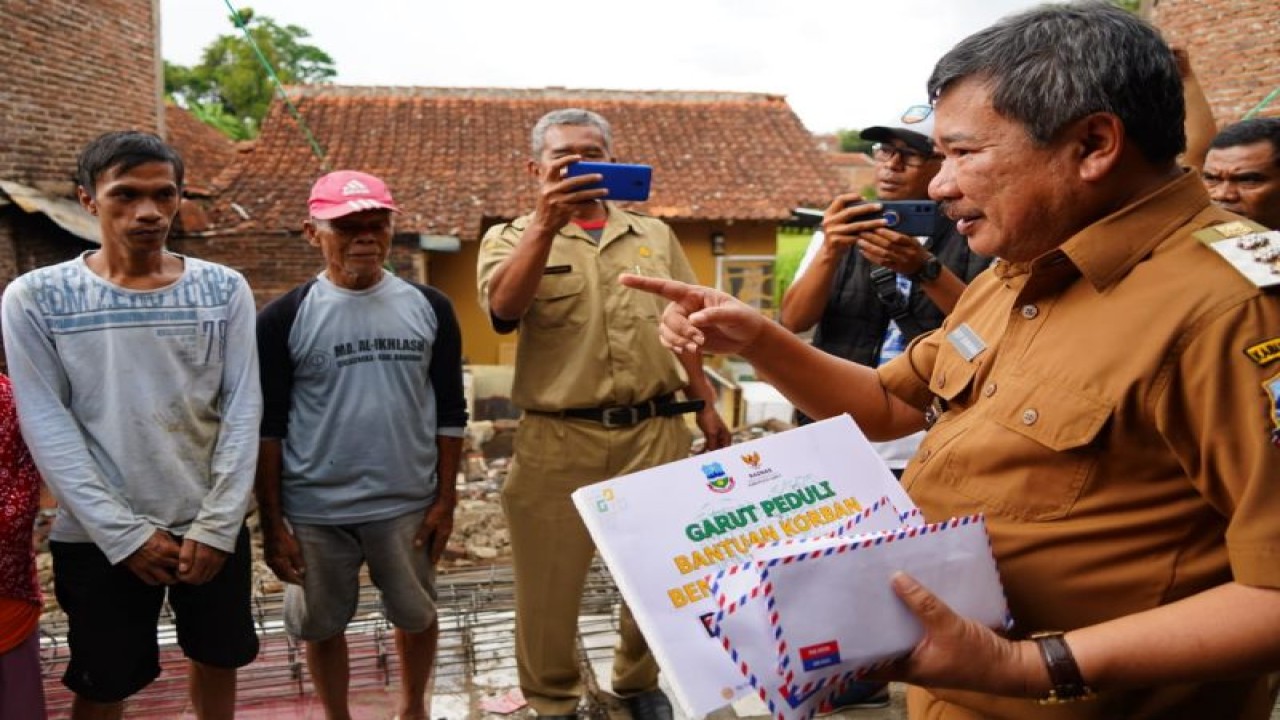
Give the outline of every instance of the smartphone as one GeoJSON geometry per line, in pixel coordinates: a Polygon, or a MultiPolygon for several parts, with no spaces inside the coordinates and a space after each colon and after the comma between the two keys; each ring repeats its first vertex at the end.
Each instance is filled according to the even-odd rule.
{"type": "Polygon", "coordinates": [[[878,201],[882,206],[881,213],[863,217],[858,220],[867,220],[882,217],[887,221],[887,227],[903,234],[917,237],[931,235],[936,231],[938,220],[938,203],[927,200],[908,200],[906,201],[878,201]]]}
{"type": "Polygon", "coordinates": [[[648,165],[592,162],[578,162],[567,166],[564,177],[573,177],[588,174],[603,174],[602,182],[587,186],[583,189],[605,188],[609,191],[605,199],[617,201],[643,201],[649,198],[652,173],[652,168],[648,165]]]}

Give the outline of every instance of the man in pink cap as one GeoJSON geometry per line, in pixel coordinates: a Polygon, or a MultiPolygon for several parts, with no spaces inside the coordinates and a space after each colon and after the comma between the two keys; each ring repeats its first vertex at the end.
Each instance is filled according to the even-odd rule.
{"type": "Polygon", "coordinates": [[[256,486],[268,565],[286,585],[285,629],[306,643],[307,663],[327,718],[348,718],[348,653],[344,630],[356,611],[361,566],[367,564],[394,631],[401,672],[399,718],[429,718],[424,697],[436,652],[438,632],[434,570],[452,530],[456,496],[455,484],[467,414],[463,392],[460,329],[448,297],[434,288],[405,281],[384,269],[393,237],[393,213],[400,212],[383,180],[357,171],[337,171],[321,177],[312,188],[304,235],[324,255],[324,271],[266,306],[257,318],[264,408],[256,486]]]}

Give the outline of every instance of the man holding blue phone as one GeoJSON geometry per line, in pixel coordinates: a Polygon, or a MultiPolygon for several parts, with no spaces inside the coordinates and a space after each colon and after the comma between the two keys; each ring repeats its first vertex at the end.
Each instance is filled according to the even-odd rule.
{"type": "MultiPolygon", "coordinates": [[[[917,215],[904,217],[902,213],[937,207],[928,199],[928,186],[942,165],[933,145],[931,107],[913,106],[894,124],[865,128],[862,138],[876,141],[873,151],[878,202],[864,202],[854,193],[838,196],[825,211],[821,232],[816,233],[782,302],[781,323],[795,333],[817,326],[814,345],[828,352],[875,368],[901,352],[912,338],[941,324],[970,280],[989,265],[989,259],[972,252],[951,221],[939,212],[931,223],[917,215]],[[930,225],[928,232],[899,232],[910,226],[930,225]],[[894,205],[893,214],[884,208],[894,205]]],[[[904,452],[884,456],[891,468],[900,471],[914,449],[914,443],[904,452]]]]}
{"type": "MultiPolygon", "coordinates": [[[[673,231],[661,220],[616,206],[604,172],[568,173],[578,162],[612,163],[611,128],[601,115],[583,109],[563,109],[544,115],[534,126],[528,171],[540,183],[537,205],[532,213],[489,229],[481,244],[478,265],[479,300],[499,333],[519,332],[512,400],[524,410],[502,499],[511,538],[516,585],[516,644],[521,691],[540,718],[573,718],[583,690],[575,642],[582,590],[595,548],[569,497],[578,487],[687,457],[691,438],[683,414],[694,413],[709,450],[729,444],[729,431],[714,409],[714,396],[697,353],[673,359],[656,334],[662,300],[624,288],[616,279],[624,272],[693,282],[694,275],[673,231]]],[[[624,606],[611,686],[636,720],[670,720],[671,704],[658,687],[658,667],[629,611],[624,606]]]]}

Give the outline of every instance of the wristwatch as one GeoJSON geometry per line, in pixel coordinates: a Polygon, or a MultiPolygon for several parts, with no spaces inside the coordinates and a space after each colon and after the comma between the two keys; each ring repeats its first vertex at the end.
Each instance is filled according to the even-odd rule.
{"type": "Polygon", "coordinates": [[[924,262],[916,273],[908,276],[911,281],[928,283],[937,279],[942,272],[943,266],[937,257],[931,254],[924,262]]]}
{"type": "Polygon", "coordinates": [[[1078,666],[1061,631],[1032,633],[1030,637],[1037,645],[1046,666],[1052,686],[1047,696],[1039,700],[1039,704],[1056,704],[1091,699],[1095,696],[1093,690],[1086,685],[1078,666]]]}

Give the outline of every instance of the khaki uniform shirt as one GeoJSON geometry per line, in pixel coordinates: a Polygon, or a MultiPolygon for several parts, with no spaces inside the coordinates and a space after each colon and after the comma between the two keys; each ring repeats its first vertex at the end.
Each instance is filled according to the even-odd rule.
{"type": "MultiPolygon", "coordinates": [[[[550,411],[636,404],[680,389],[688,383],[681,365],[658,340],[657,325],[666,301],[654,295],[622,286],[617,279],[623,272],[697,282],[674,232],[663,221],[607,204],[608,216],[599,244],[574,223],[564,226],[555,239],[533,303],[520,321],[512,401],[526,410],[550,411]]],[[[492,273],[512,252],[532,217],[528,215],[489,229],[481,244],[478,265],[479,300],[488,313],[488,290],[492,273]]]]}
{"type": "MultiPolygon", "coordinates": [[[[1280,363],[1254,361],[1244,350],[1280,335],[1280,296],[1260,290],[1191,233],[1238,218],[1211,205],[1198,177],[1190,173],[1086,228],[1056,250],[1028,264],[997,263],[973,282],[940,330],[916,340],[905,354],[878,371],[887,390],[921,409],[937,399],[942,411],[905,473],[903,484],[931,521],[984,511],[1018,637],[1040,630],[1069,630],[1161,606],[1231,581],[1262,587],[1280,588],[1280,449],[1271,443],[1275,409],[1263,383],[1280,375],[1280,363]],[[947,336],[963,326],[979,339],[982,349],[969,360],[947,336]]],[[[1031,702],[941,690],[935,696],[997,718],[1269,717],[1261,680],[1102,693],[1097,700],[1045,709],[1031,702]]],[[[970,717],[962,712],[931,717],[970,717]]]]}

